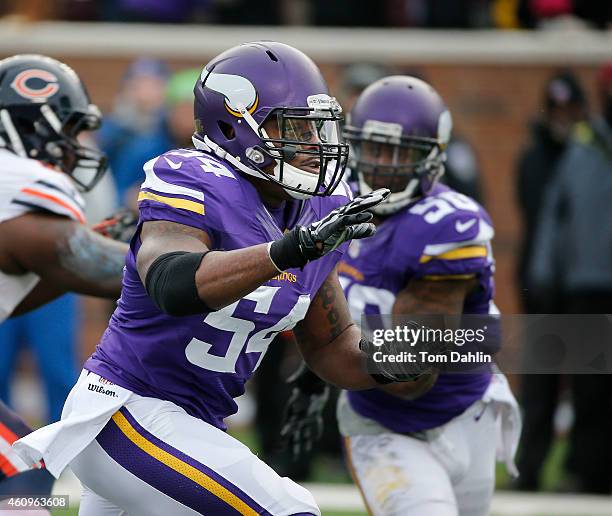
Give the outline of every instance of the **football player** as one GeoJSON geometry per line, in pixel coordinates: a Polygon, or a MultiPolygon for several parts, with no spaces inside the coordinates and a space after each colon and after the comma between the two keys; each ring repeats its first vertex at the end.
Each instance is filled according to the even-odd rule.
{"type": "MultiPolygon", "coordinates": [[[[392,194],[373,209],[378,230],[374,238],[353,242],[339,265],[340,278],[354,322],[359,322],[363,314],[413,315],[426,314],[481,314],[498,313],[493,302],[493,259],[491,251],[492,225],[488,214],[475,201],[437,182],[444,170],[445,148],[451,133],[451,115],[437,92],[426,82],[407,76],[391,76],[372,83],[358,98],[343,132],[351,146],[351,167],[358,177],[357,190],[364,195],[376,188],[388,187],[392,194]]],[[[512,438],[505,456],[512,470],[519,424],[517,406],[502,374],[494,375],[488,370],[476,373],[441,373],[434,368],[411,383],[397,384],[356,392],[344,392],[338,401],[337,414],[344,441],[347,465],[372,515],[487,516],[493,491],[497,440],[496,421],[503,413],[506,435],[512,438]]],[[[326,390],[307,370],[297,380],[293,400],[301,400],[290,413],[284,433],[295,447],[310,443],[320,427],[319,409],[326,390]]]]}
{"type": "Polygon", "coordinates": [[[300,350],[306,362],[318,375],[347,389],[372,388],[378,379],[362,370],[361,332],[352,322],[337,276],[337,264],[349,240],[373,235],[370,209],[384,199],[389,190],[374,191],[352,200],[347,185],[341,181],[348,149],[337,137],[341,111],[315,64],[297,49],[276,42],[256,42],[233,47],[215,58],[204,67],[195,85],[195,149],[174,149],[144,164],[146,176],[139,195],[140,222],[129,252],[121,297],[108,328],[66,402],[63,419],[15,443],[15,449],[32,464],[44,456],[46,467],[56,476],[69,464],[84,486],[80,515],[272,514],[276,515],[321,514],[311,494],[288,479],[279,476],[242,444],[226,434],[224,419],[238,410],[234,398],[244,393],[244,384],[258,366],[275,334],[296,327],[300,350]]]}
{"type": "MultiPolygon", "coordinates": [[[[98,108],[91,103],[83,84],[74,71],[66,65],[48,57],[37,55],[18,55],[0,61],[0,322],[10,316],[26,312],[68,291],[117,299],[120,294],[122,271],[128,246],[103,237],[85,225],[84,204],[78,190],[89,191],[102,176],[106,168],[104,156],[94,149],[81,145],[78,140],[79,133],[96,129],[100,125],[101,117],[98,108]]],[[[12,478],[0,484],[0,493],[44,494],[50,492],[51,476],[45,479],[46,472],[30,472],[23,476],[17,474],[29,468],[10,449],[10,443],[32,430],[5,406],[0,404],[0,479],[12,478]]],[[[105,231],[110,231],[110,223],[105,226],[105,231]]]]}

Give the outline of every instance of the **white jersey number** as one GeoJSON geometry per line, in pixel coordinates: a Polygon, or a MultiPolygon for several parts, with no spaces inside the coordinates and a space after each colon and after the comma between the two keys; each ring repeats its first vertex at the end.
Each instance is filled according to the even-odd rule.
{"type": "Polygon", "coordinates": [[[478,212],[479,208],[475,202],[465,195],[452,191],[447,191],[435,196],[427,197],[421,202],[410,208],[409,212],[418,215],[422,215],[425,221],[430,224],[435,224],[448,215],[458,210],[464,210],[474,212],[478,212]]]}
{"type": "Polygon", "coordinates": [[[351,317],[357,325],[361,325],[361,317],[364,313],[367,305],[377,306],[380,314],[391,314],[391,313],[396,296],[390,291],[385,289],[355,283],[349,287],[350,279],[340,275],[339,277],[340,283],[345,293],[351,317]]]}
{"type": "MultiPolygon", "coordinates": [[[[235,373],[236,363],[246,343],[246,353],[259,352],[260,356],[254,370],[258,367],[270,343],[278,333],[293,328],[298,322],[304,318],[310,303],[310,295],[301,295],[289,313],[282,318],[275,324],[256,333],[249,338],[256,326],[253,321],[234,317],[234,313],[242,299],[218,311],[209,313],[205,318],[203,322],[214,328],[228,332],[232,334],[229,346],[224,357],[209,353],[213,344],[194,338],[190,341],[185,350],[186,358],[190,363],[208,370],[227,373],[235,373]]],[[[254,291],[248,294],[244,298],[255,302],[254,314],[268,314],[273,300],[280,287],[260,286],[254,291]]]]}

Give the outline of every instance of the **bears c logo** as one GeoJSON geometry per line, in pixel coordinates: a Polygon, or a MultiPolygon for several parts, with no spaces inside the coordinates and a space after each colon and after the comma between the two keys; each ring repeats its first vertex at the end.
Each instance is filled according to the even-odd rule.
{"type": "Polygon", "coordinates": [[[50,97],[57,93],[59,89],[58,78],[53,74],[47,71],[39,69],[29,69],[21,72],[16,76],[10,86],[21,96],[35,102],[44,102],[50,97]]]}

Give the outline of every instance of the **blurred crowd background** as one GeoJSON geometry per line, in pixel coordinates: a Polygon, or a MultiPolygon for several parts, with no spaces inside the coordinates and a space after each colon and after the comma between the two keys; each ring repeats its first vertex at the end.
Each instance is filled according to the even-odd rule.
{"type": "MultiPolygon", "coordinates": [[[[320,64],[333,92],[348,112],[357,95],[370,83],[389,74],[406,73],[426,79],[440,92],[452,111],[456,130],[448,151],[447,183],[484,204],[495,222],[496,300],[503,313],[612,313],[612,43],[608,59],[587,59],[583,62],[536,62],[520,55],[512,63],[455,59],[429,63],[412,57],[408,48],[405,58],[380,62],[334,59],[333,52],[320,64]]],[[[58,0],[0,0],[0,23],[26,25],[44,21],[127,22],[234,25],[288,25],[397,28],[461,29],[538,29],[563,33],[604,31],[611,38],[612,2],[582,0],[281,0],[172,0],[58,0]]],[[[202,67],[212,56],[203,51],[201,57],[134,55],[85,56],[68,50],[54,55],[75,67],[106,116],[102,129],[92,138],[109,157],[112,172],[88,198],[89,220],[94,223],[123,205],[135,209],[135,195],[143,178],[142,164],[170,148],[191,145],[193,85],[202,67]]],[[[606,494],[612,491],[612,376],[527,375],[511,379],[524,410],[525,426],[519,458],[520,479],[509,487],[530,491],[545,489],[606,494]]],[[[0,397],[38,424],[59,418],[62,405],[84,358],[92,351],[113,307],[102,301],[66,296],[34,313],[0,324],[0,397]]],[[[233,424],[234,431],[256,448],[268,463],[296,479],[348,480],[341,465],[339,439],[334,429],[332,402],[325,437],[315,452],[296,463],[278,447],[280,416],[288,393],[283,385],[298,359],[287,335],[281,335],[270,349],[233,424]]],[[[160,37],[164,37],[164,26],[158,25],[160,37]]]]}
{"type": "Polygon", "coordinates": [[[41,0],[3,0],[4,12],[31,20],[56,19],[81,21],[179,23],[199,23],[265,25],[300,25],[362,27],[410,27],[467,29],[476,28],[532,28],[552,26],[572,19],[576,23],[604,29],[611,20],[612,13],[609,2],[598,0],[338,0],[259,0],[255,3],[248,0],[174,0],[170,2],[161,0],[59,0],[52,2],[41,0]]]}

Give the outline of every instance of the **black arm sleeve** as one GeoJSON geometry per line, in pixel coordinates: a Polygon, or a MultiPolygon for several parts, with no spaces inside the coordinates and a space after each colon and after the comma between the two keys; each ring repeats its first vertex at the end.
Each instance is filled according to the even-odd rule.
{"type": "Polygon", "coordinates": [[[210,251],[199,253],[182,251],[165,253],[157,258],[150,266],[145,279],[145,289],[157,307],[165,313],[174,316],[187,316],[212,311],[199,297],[195,280],[195,274],[203,258],[210,251]]]}

